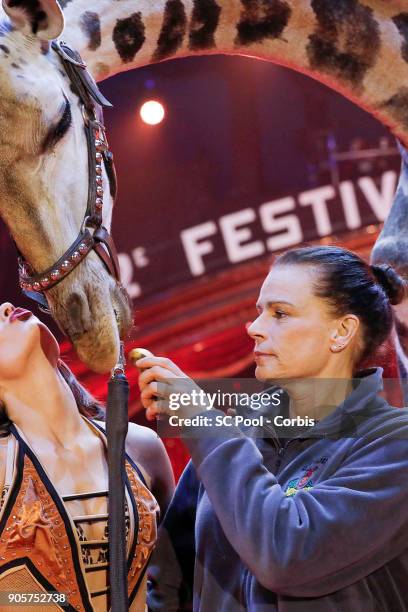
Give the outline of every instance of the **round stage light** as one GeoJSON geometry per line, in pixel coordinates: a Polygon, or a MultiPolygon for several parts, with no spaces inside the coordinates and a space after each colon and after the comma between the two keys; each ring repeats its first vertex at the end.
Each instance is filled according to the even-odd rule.
{"type": "Polygon", "coordinates": [[[156,125],[162,122],[164,118],[165,114],[165,110],[163,105],[159,102],[155,100],[149,100],[142,105],[140,111],[140,116],[144,122],[150,125],[156,125]]]}

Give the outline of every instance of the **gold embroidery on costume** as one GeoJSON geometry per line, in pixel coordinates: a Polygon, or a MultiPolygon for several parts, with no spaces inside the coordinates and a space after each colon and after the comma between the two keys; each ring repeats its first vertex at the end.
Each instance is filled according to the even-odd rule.
{"type": "Polygon", "coordinates": [[[41,500],[37,494],[33,480],[29,478],[26,492],[20,512],[17,515],[17,519],[11,528],[8,540],[7,547],[9,549],[21,547],[34,547],[47,559],[47,563],[52,566],[56,566],[55,571],[61,572],[61,561],[57,557],[55,553],[55,543],[52,532],[52,525],[45,515],[41,500]]]}
{"type": "MultiPolygon", "coordinates": [[[[29,558],[39,571],[56,589],[68,593],[71,605],[78,610],[83,610],[82,599],[80,594],[68,536],[62,519],[55,503],[42,482],[32,462],[26,455],[24,459],[23,477],[20,489],[18,493],[0,538],[0,560],[5,563],[25,557],[29,558]]],[[[0,575],[0,591],[2,590],[0,575]]]]}
{"type": "MultiPolygon", "coordinates": [[[[73,537],[72,522],[68,522],[64,512],[61,516],[57,505],[58,501],[50,494],[30,458],[25,453],[22,474],[22,481],[12,506],[5,496],[9,490],[5,488],[2,493],[1,500],[5,500],[7,519],[0,537],[0,591],[4,590],[3,585],[8,585],[16,580],[18,572],[1,574],[2,566],[12,561],[22,559],[21,572],[32,574],[22,558],[29,559],[39,573],[52,585],[53,589],[67,593],[70,605],[76,610],[83,612],[86,605],[80,590],[81,576],[86,584],[86,575],[77,574],[68,533],[73,537]]],[[[131,524],[129,512],[134,510],[126,504],[126,538],[137,538],[137,543],[128,576],[128,594],[132,593],[155,544],[157,533],[156,521],[159,508],[153,495],[142,482],[135,468],[126,460],[126,471],[139,516],[138,533],[133,535],[130,531],[131,524]]],[[[107,563],[108,537],[108,528],[106,524],[104,537],[106,544],[99,544],[94,551],[97,561],[90,555],[88,547],[78,545],[78,554],[82,561],[84,571],[92,565],[107,563]]],[[[81,542],[87,541],[82,528],[76,523],[77,539],[81,542]]],[[[45,587],[38,585],[39,592],[46,592],[45,587]]],[[[92,597],[87,589],[89,601],[92,606],[92,597]]]]}
{"type": "MultiPolygon", "coordinates": [[[[105,524],[103,538],[107,543],[98,544],[96,548],[92,549],[88,547],[82,547],[82,558],[83,564],[87,567],[108,562],[108,524],[106,520],[105,524]],[[94,557],[97,553],[97,558],[94,557]]],[[[130,535],[130,520],[127,501],[125,498],[125,532],[126,542],[128,542],[130,535]]],[[[77,523],[76,526],[79,542],[87,542],[88,540],[80,523],[77,523]]]]}
{"type": "Polygon", "coordinates": [[[136,475],[134,470],[126,460],[126,470],[134,497],[136,502],[139,519],[139,525],[137,537],[137,544],[134,558],[129,572],[128,587],[128,594],[130,595],[136,584],[143,569],[149,558],[155,544],[157,537],[157,516],[159,512],[159,506],[152,494],[136,475]]]}

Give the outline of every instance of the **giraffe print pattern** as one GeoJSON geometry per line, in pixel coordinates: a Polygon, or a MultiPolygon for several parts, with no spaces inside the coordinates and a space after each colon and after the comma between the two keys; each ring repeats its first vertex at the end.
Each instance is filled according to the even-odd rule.
{"type": "Polygon", "coordinates": [[[351,99],[385,124],[406,144],[408,138],[407,93],[405,84],[408,78],[408,13],[402,0],[387,3],[375,0],[157,0],[153,4],[127,0],[105,0],[104,7],[99,12],[97,2],[82,0],[62,0],[62,7],[67,7],[67,22],[72,20],[85,36],[80,42],[96,55],[88,58],[97,80],[118,72],[168,59],[217,52],[239,55],[251,55],[294,68],[317,79],[351,99]],[[395,73],[388,83],[388,63],[395,73]],[[100,31],[103,22],[103,37],[100,31]]]}
{"type": "Polygon", "coordinates": [[[221,9],[215,0],[194,0],[194,6],[191,18],[191,22],[189,36],[189,49],[194,50],[210,49],[215,46],[215,40],[214,35],[218,25],[221,9]]]}
{"type": "Polygon", "coordinates": [[[242,0],[243,8],[240,20],[237,26],[237,36],[235,41],[237,45],[248,45],[270,38],[279,38],[288,24],[292,12],[288,2],[281,0],[277,0],[271,3],[264,0],[242,0]]]}
{"type": "Polygon", "coordinates": [[[388,100],[381,104],[381,108],[387,109],[396,121],[397,121],[401,124],[408,130],[408,86],[402,86],[397,93],[390,97],[388,100]]]}
{"type": "MultiPolygon", "coordinates": [[[[235,0],[231,2],[219,0],[194,0],[188,3],[182,0],[166,0],[162,12],[162,23],[150,61],[155,62],[172,57],[187,43],[188,50],[199,52],[205,50],[216,49],[216,33],[223,11],[233,4],[240,7],[238,19],[236,23],[234,43],[237,49],[272,40],[284,38],[285,30],[289,28],[295,11],[293,5],[286,0],[235,0]]],[[[305,49],[310,69],[347,83],[357,90],[361,87],[364,78],[377,61],[382,42],[379,22],[375,11],[361,0],[310,0],[309,5],[315,17],[311,24],[307,45],[305,49]]],[[[123,63],[132,63],[147,41],[147,28],[141,10],[117,20],[112,32],[112,40],[123,63]]],[[[89,49],[96,50],[101,46],[101,33],[100,20],[97,12],[86,11],[80,17],[80,26],[87,37],[89,49]]],[[[408,12],[401,12],[390,18],[401,35],[400,54],[408,64],[408,12]]],[[[388,101],[391,107],[400,109],[399,100],[388,101]]],[[[60,4],[64,7],[73,0],[63,0],[60,4]]]]}
{"type": "Polygon", "coordinates": [[[408,63],[408,12],[403,12],[393,17],[392,19],[394,23],[398,29],[403,39],[401,49],[401,53],[404,60],[408,63]]]}
{"type": "Polygon", "coordinates": [[[97,13],[91,11],[87,11],[81,15],[81,16],[79,25],[83,32],[87,35],[88,39],[88,48],[91,50],[95,50],[99,48],[101,44],[101,28],[100,19],[97,13]]]}
{"type": "Polygon", "coordinates": [[[156,50],[153,55],[153,61],[159,61],[175,53],[182,45],[187,29],[187,17],[184,5],[181,0],[168,0],[165,6],[162,26],[156,50]]]}
{"type": "Polygon", "coordinates": [[[132,62],[141,47],[145,41],[145,28],[140,13],[135,13],[126,18],[118,20],[113,31],[113,39],[117,51],[123,62],[126,63],[132,62]]]}
{"type": "Polygon", "coordinates": [[[368,70],[375,64],[381,44],[379,29],[379,25],[374,18],[372,9],[363,5],[357,0],[337,0],[333,2],[329,0],[312,0],[311,4],[318,23],[316,32],[310,35],[307,51],[311,67],[318,70],[325,71],[338,78],[343,79],[358,87],[368,70]],[[342,41],[340,46],[338,41],[342,41]]]}

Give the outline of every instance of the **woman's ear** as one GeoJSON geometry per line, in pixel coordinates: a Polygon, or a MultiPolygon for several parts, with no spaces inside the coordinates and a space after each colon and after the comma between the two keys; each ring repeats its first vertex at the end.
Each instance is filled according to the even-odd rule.
{"type": "Polygon", "coordinates": [[[37,36],[39,40],[51,40],[57,38],[62,33],[64,26],[64,17],[57,0],[2,0],[3,9],[10,19],[13,27],[22,31],[25,35],[37,36]]]}
{"type": "Polygon", "coordinates": [[[330,339],[331,343],[331,352],[339,352],[345,349],[353,340],[355,338],[360,326],[360,322],[358,317],[352,314],[348,314],[338,320],[338,324],[330,339]]]}

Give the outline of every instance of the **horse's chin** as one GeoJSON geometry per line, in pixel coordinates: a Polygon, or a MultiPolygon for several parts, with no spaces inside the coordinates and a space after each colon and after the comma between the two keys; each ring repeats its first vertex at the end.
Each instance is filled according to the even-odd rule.
{"type": "Polygon", "coordinates": [[[126,301],[117,297],[120,294],[118,290],[112,298],[101,301],[94,300],[91,304],[91,309],[97,311],[98,315],[91,318],[91,327],[81,333],[73,331],[68,333],[80,360],[92,370],[99,373],[109,372],[118,362],[120,346],[120,340],[125,338],[132,324],[131,311],[126,301]]]}
{"type": "Polygon", "coordinates": [[[119,334],[116,327],[114,319],[113,318],[108,328],[110,332],[106,333],[106,329],[93,329],[77,337],[70,338],[80,360],[89,368],[93,371],[99,373],[106,373],[110,371],[118,361],[120,342],[119,334]]]}
{"type": "Polygon", "coordinates": [[[132,316],[131,303],[126,291],[112,279],[98,261],[89,259],[86,265],[81,270],[75,271],[61,283],[53,289],[49,291],[47,296],[53,316],[61,329],[71,341],[81,361],[92,370],[98,373],[107,373],[118,363],[120,340],[125,338],[132,325],[132,316]]]}

